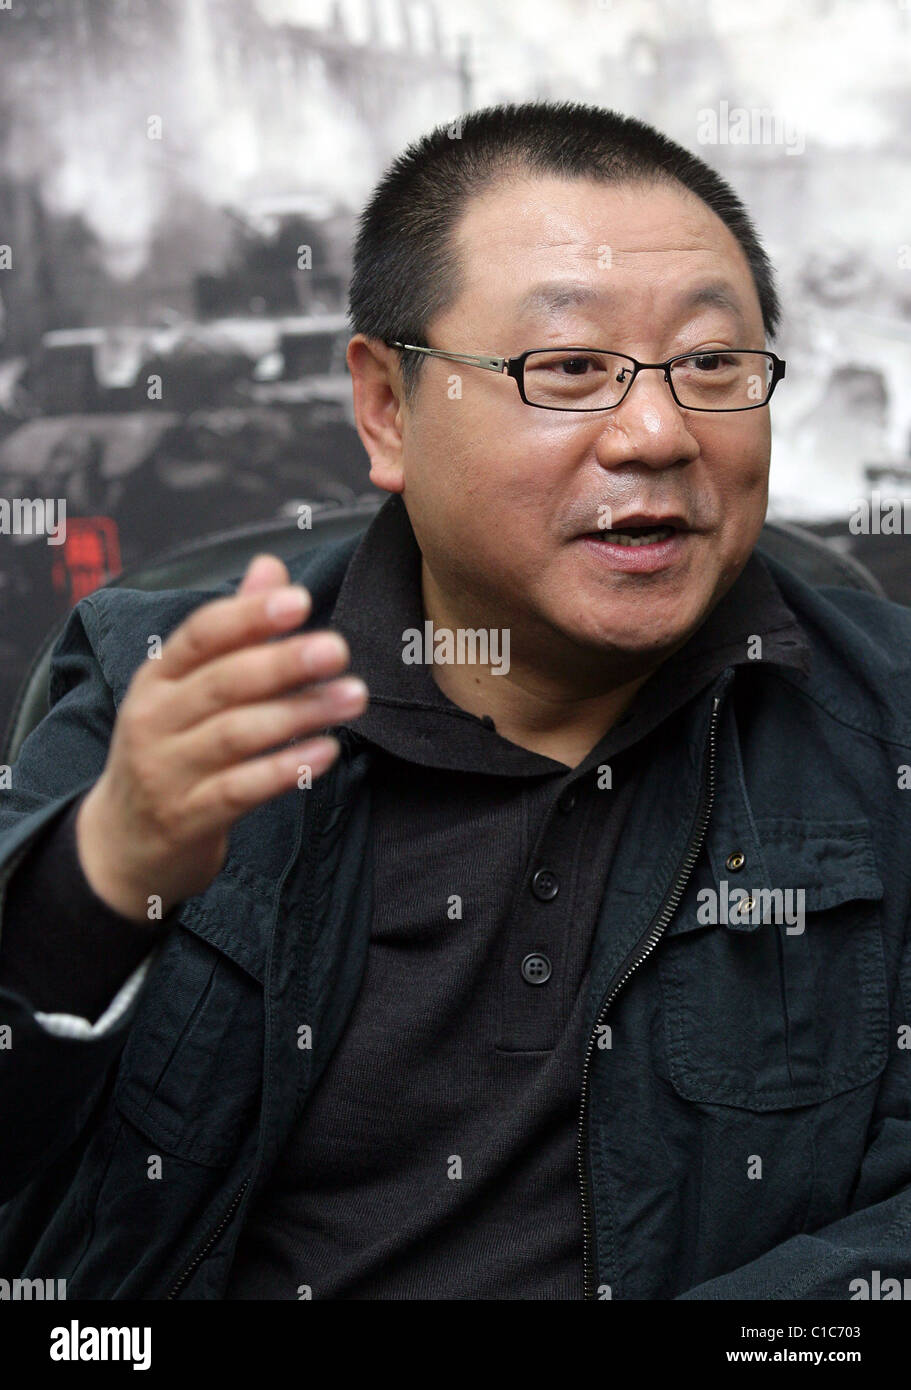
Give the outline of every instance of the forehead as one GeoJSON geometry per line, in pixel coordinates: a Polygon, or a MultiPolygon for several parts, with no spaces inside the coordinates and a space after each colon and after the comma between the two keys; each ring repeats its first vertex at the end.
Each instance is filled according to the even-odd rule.
{"type": "MultiPolygon", "coordinates": [[[[455,228],[454,241],[463,271],[464,297],[508,307],[513,317],[538,318],[585,305],[586,295],[571,287],[564,296],[552,286],[563,275],[575,282],[586,281],[593,292],[608,297],[622,286],[624,294],[677,288],[685,281],[706,281],[727,286],[746,312],[759,306],[750,268],[740,244],[717,215],[683,186],[633,182],[609,185],[586,179],[521,176],[502,181],[470,201],[455,228]]],[[[722,293],[713,296],[717,307],[724,307],[722,293]]]]}

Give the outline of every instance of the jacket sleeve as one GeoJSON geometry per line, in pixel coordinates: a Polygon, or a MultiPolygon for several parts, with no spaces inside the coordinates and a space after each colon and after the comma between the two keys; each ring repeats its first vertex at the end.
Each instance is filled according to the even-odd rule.
{"type": "MultiPolygon", "coordinates": [[[[57,1158],[82,1131],[125,1042],[141,986],[158,951],[158,945],[136,967],[95,1023],[71,1014],[36,1010],[21,992],[0,986],[0,1202],[5,1201],[57,1158]]],[[[30,848],[63,810],[94,784],[103,769],[117,709],[99,658],[99,616],[90,596],[76,604],[54,648],[49,683],[50,711],[24,742],[15,765],[0,769],[0,947],[8,879],[30,848]]]]}
{"type": "Polygon", "coordinates": [[[872,1281],[911,1278],[911,1054],[906,1040],[911,1018],[911,942],[906,935],[890,1026],[891,1054],[879,1084],[876,1106],[848,1214],[812,1233],[799,1233],[742,1267],[697,1285],[677,1297],[681,1300],[732,1300],[749,1299],[846,1300],[868,1297],[872,1281]]]}
{"type": "Polygon", "coordinates": [[[121,914],[96,895],[84,874],[79,857],[75,822],[84,797],[76,797],[50,827],[46,827],[7,882],[0,951],[0,986],[29,1000],[43,1026],[56,1030],[49,1020],[57,1015],[97,1021],[139,964],[149,956],[158,938],[172,923],[172,913],[159,921],[136,921],[121,914]]]}

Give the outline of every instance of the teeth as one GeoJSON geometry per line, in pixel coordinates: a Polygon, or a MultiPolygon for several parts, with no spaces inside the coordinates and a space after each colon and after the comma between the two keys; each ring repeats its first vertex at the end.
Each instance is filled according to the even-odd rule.
{"type": "Polygon", "coordinates": [[[651,544],[664,539],[673,533],[673,528],[665,526],[634,535],[630,535],[619,531],[605,530],[597,534],[614,544],[630,547],[636,547],[651,544]]]}

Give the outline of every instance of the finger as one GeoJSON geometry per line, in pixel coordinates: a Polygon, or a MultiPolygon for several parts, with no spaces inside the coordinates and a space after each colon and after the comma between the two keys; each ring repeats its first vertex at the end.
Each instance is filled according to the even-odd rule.
{"type": "Polygon", "coordinates": [[[248,647],[211,660],[184,678],[169,705],[168,715],[160,727],[171,732],[189,728],[226,709],[267,699],[314,681],[340,676],[350,663],[350,651],[342,634],[328,630],[321,630],[257,646],[248,647]]]}
{"type": "Polygon", "coordinates": [[[266,589],[250,594],[238,593],[203,604],[183,621],[162,646],[160,658],[147,666],[155,668],[155,675],[176,681],[215,657],[300,626],[310,614],[312,602],[309,592],[301,585],[266,589]]]}
{"type": "Polygon", "coordinates": [[[363,713],[367,702],[367,691],[364,682],[354,676],[310,688],[302,695],[232,708],[177,736],[170,748],[170,755],[178,761],[182,777],[205,776],[294,738],[308,737],[320,733],[331,725],[363,713]]]}
{"type": "Polygon", "coordinates": [[[334,762],[340,750],[339,741],[332,736],[323,736],[259,758],[236,764],[224,771],[200,782],[187,800],[185,811],[190,821],[212,829],[229,829],[240,816],[254,809],[265,801],[298,785],[305,771],[309,770],[310,780],[319,776],[334,762]]]}
{"type": "Polygon", "coordinates": [[[276,556],[266,553],[261,553],[252,558],[238,588],[238,593],[249,594],[280,586],[287,586],[290,582],[289,572],[285,564],[276,556]]]}

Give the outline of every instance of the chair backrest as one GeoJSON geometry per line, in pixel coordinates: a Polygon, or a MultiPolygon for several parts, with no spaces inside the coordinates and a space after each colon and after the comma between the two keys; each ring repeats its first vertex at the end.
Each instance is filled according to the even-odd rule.
{"type": "MultiPolygon", "coordinates": [[[[365,529],[385,498],[385,494],[367,494],[353,504],[313,503],[310,529],[300,529],[296,520],[274,519],[224,531],[167,551],[119,574],[104,586],[154,590],[193,588],[205,589],[242,574],[252,556],[265,550],[285,560],[311,547],[346,538],[365,529]]],[[[884,596],[884,591],[872,574],[856,560],[840,552],[815,535],[787,522],[767,522],[762,529],[758,547],[815,586],[828,585],[855,588],[884,596]]],[[[66,622],[65,616],[50,630],[31,663],[7,725],[0,763],[14,764],[24,739],[48,712],[48,682],[53,648],[66,622]]]]}

